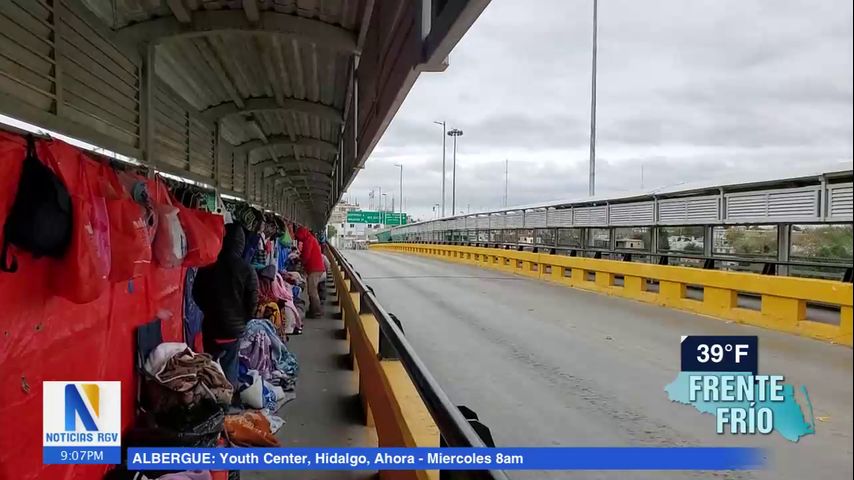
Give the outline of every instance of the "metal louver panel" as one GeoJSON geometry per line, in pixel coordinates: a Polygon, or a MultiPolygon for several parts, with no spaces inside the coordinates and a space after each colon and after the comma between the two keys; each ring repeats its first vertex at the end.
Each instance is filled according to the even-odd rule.
{"type": "Polygon", "coordinates": [[[481,229],[488,229],[489,227],[489,217],[487,216],[481,216],[476,218],[476,228],[481,229]]]}
{"type": "Polygon", "coordinates": [[[653,201],[641,202],[609,205],[609,221],[611,225],[650,225],[654,223],[654,202],[653,201]]]}
{"type": "Polygon", "coordinates": [[[232,172],[233,178],[233,191],[240,192],[246,194],[247,190],[247,163],[245,154],[240,154],[235,152],[234,156],[232,172]]]}
{"type": "Polygon", "coordinates": [[[127,145],[138,146],[140,135],[140,116],[139,105],[140,93],[139,70],[135,64],[92,28],[76,9],[64,6],[62,2],[54,2],[59,18],[57,47],[60,53],[58,65],[62,74],[61,83],[63,106],[62,115],[74,121],[88,126],[127,145]]]}
{"type": "Polygon", "coordinates": [[[780,218],[806,220],[818,219],[819,209],[819,191],[817,187],[809,187],[796,189],[774,190],[765,192],[725,194],[727,221],[770,220],[780,218]]]}
{"type": "Polygon", "coordinates": [[[701,197],[659,200],[658,203],[658,223],[672,225],[713,223],[719,220],[719,214],[720,196],[705,196],[701,197]]]}
{"type": "Polygon", "coordinates": [[[808,189],[802,189],[784,192],[772,192],[768,194],[768,215],[773,218],[784,217],[810,218],[818,219],[819,215],[819,189],[815,187],[811,187],[808,189]]]}
{"type": "Polygon", "coordinates": [[[48,7],[40,4],[35,4],[25,8],[12,1],[2,1],[0,5],[0,95],[7,95],[35,109],[45,111],[55,111],[55,60],[54,27],[51,23],[52,13],[48,7]]]}
{"type": "Polygon", "coordinates": [[[607,206],[597,206],[595,207],[589,207],[573,208],[573,225],[578,226],[605,226],[607,223],[607,206]]]}
{"type": "Polygon", "coordinates": [[[199,120],[196,118],[190,118],[189,127],[189,168],[191,172],[199,174],[203,176],[212,178],[214,166],[213,163],[216,139],[215,134],[215,129],[213,125],[199,120]]]}
{"type": "Polygon", "coordinates": [[[851,221],[854,216],[854,202],[852,198],[854,195],[854,184],[843,184],[839,185],[832,185],[828,187],[828,217],[833,220],[846,220],[851,221]]]}
{"type": "Polygon", "coordinates": [[[235,190],[234,185],[234,169],[235,157],[233,149],[222,149],[219,153],[219,170],[218,168],[219,175],[217,180],[224,189],[231,190],[235,190]]]}
{"type": "Polygon", "coordinates": [[[88,11],[70,6],[66,0],[42,1],[0,0],[0,112],[24,121],[83,140],[91,144],[137,158],[141,157],[140,59],[136,52],[125,54],[108,39],[109,32],[88,11]]]}
{"type": "Polygon", "coordinates": [[[527,228],[540,228],[546,226],[546,211],[530,211],[525,213],[524,222],[524,226],[527,228]]]}
{"type": "Polygon", "coordinates": [[[548,212],[548,222],[547,226],[552,227],[568,227],[572,226],[572,209],[555,209],[548,212]]]}
{"type": "Polygon", "coordinates": [[[505,215],[503,214],[490,215],[490,229],[501,229],[505,227],[505,215]]]}
{"type": "Polygon", "coordinates": [[[170,165],[180,169],[188,170],[187,145],[188,117],[187,113],[169,91],[158,87],[155,92],[152,110],[155,116],[155,136],[154,141],[155,157],[158,162],[170,165]]]}
{"type": "Polygon", "coordinates": [[[519,212],[514,212],[512,213],[507,213],[505,217],[505,223],[504,228],[521,228],[523,225],[523,215],[519,212]]]}

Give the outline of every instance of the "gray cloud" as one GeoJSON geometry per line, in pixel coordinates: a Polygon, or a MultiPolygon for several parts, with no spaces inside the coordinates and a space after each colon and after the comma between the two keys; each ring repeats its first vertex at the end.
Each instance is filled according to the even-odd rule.
{"type": "MultiPolygon", "coordinates": [[[[645,188],[718,178],[729,181],[763,172],[852,168],[852,4],[848,1],[777,0],[690,2],[675,0],[611,0],[600,2],[597,170],[597,192],[616,193],[639,189],[642,165],[645,188]]],[[[510,204],[523,204],[559,198],[582,197],[586,194],[590,90],[590,0],[493,1],[452,53],[447,72],[422,75],[348,194],[366,204],[368,191],[379,186],[398,197],[398,162],[404,165],[404,192],[406,209],[427,219],[441,196],[441,128],[431,122],[442,119],[466,133],[459,139],[457,163],[457,210],[500,207],[504,194],[504,158],[510,158],[510,204]]],[[[451,198],[449,172],[447,204],[451,198]]],[[[450,171],[450,141],[447,152],[450,171]]]]}

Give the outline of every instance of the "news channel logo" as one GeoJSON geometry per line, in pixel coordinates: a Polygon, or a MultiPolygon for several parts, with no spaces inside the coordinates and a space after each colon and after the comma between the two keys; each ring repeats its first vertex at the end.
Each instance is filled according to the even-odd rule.
{"type": "Polygon", "coordinates": [[[121,384],[117,381],[94,381],[84,382],[44,381],[43,386],[43,464],[121,464],[121,384]]]}

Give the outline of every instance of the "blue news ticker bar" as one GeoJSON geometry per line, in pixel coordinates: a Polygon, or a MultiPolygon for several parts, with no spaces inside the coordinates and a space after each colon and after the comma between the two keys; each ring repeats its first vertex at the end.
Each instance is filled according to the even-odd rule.
{"type": "Polygon", "coordinates": [[[122,464],[121,446],[47,446],[43,448],[43,464],[122,464]]]}
{"type": "Polygon", "coordinates": [[[680,470],[751,470],[764,468],[766,455],[762,449],[734,447],[554,447],[488,448],[150,448],[132,448],[128,449],[128,468],[134,470],[191,469],[267,470],[422,470],[429,469],[452,470],[680,470]],[[437,460],[429,454],[446,456],[478,457],[474,462],[437,460]],[[412,461],[375,462],[376,457],[386,454],[396,459],[412,455],[412,461]],[[345,456],[351,461],[331,462],[319,459],[324,455],[345,456]],[[500,458],[517,461],[512,463],[500,462],[500,458]],[[162,460],[163,455],[171,456],[167,461],[162,460]],[[281,459],[286,456],[291,459],[283,463],[281,459]],[[153,453],[162,456],[156,461],[153,453]]]}

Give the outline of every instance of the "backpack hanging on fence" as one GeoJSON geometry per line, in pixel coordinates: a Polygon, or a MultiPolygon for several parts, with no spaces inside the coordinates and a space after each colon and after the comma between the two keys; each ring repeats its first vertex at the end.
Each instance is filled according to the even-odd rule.
{"type": "Polygon", "coordinates": [[[11,263],[7,262],[9,244],[30,252],[35,257],[46,256],[54,258],[61,258],[67,250],[71,240],[72,224],[72,210],[69,192],[56,173],[38,159],[34,137],[30,134],[27,138],[27,152],[23,164],[17,193],[9,215],[4,226],[4,236],[0,261],[0,270],[12,273],[18,270],[17,259],[11,255],[11,263]]]}

